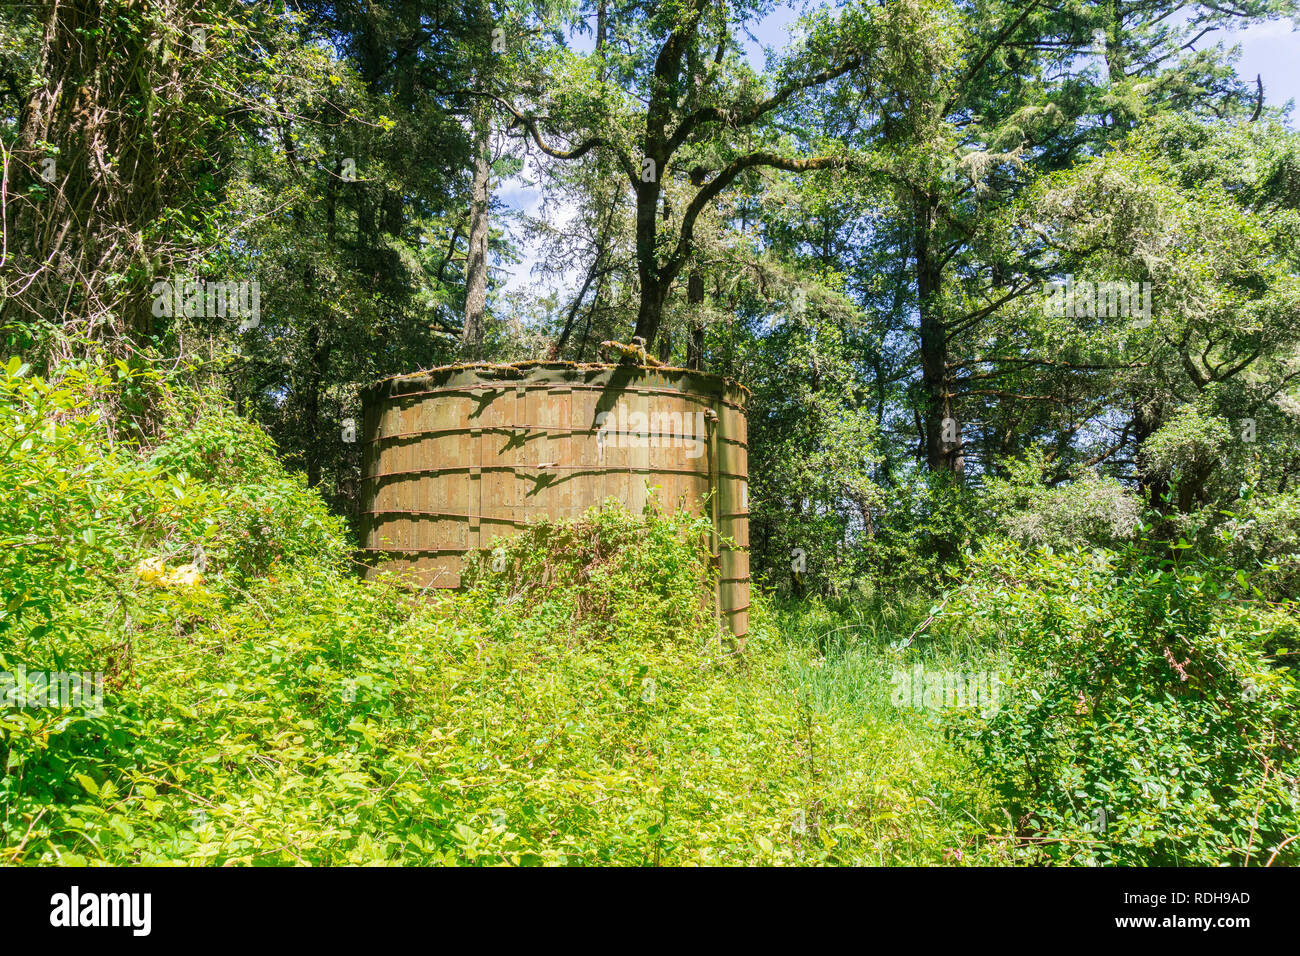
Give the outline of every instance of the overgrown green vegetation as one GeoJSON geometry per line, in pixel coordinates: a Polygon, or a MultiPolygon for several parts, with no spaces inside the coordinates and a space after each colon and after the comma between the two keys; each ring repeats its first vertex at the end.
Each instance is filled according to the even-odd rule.
{"type": "Polygon", "coordinates": [[[985,548],[971,579],[945,611],[947,625],[1004,650],[1008,661],[1000,705],[991,721],[968,721],[959,733],[1012,815],[1022,839],[1039,842],[1047,859],[1134,865],[1218,865],[1297,860],[1292,837],[1300,801],[1296,759],[1297,727],[1295,656],[1300,640],[1296,608],[1263,601],[1247,575],[1198,556],[1183,542],[1169,558],[1153,558],[1138,550],[1027,554],[1011,546],[985,548]]]}
{"type": "Polygon", "coordinates": [[[708,606],[702,519],[656,511],[631,516],[612,502],[576,522],[542,523],[479,558],[462,593],[419,596],[390,581],[363,582],[349,569],[351,542],[317,496],[278,464],[266,436],[211,397],[173,391],[167,430],[151,448],[116,437],[96,407],[140,383],[122,366],[71,368],[59,381],[43,381],[12,361],[3,376],[4,498],[0,670],[103,672],[103,709],[0,708],[0,825],[6,862],[599,864],[1151,862],[1233,863],[1294,861],[1295,843],[1283,846],[1295,815],[1294,608],[1260,600],[1250,581],[1178,555],[1159,561],[1104,550],[1030,554],[1011,542],[986,549],[971,577],[939,607],[895,594],[861,593],[850,603],[756,601],[752,636],[742,649],[718,633],[708,606]],[[916,709],[896,692],[899,673],[923,670],[1002,672],[1000,706],[916,709]]]}
{"type": "Polygon", "coordinates": [[[946,853],[995,854],[987,796],[968,782],[961,759],[930,729],[889,710],[833,700],[807,674],[824,663],[818,647],[783,638],[773,611],[760,603],[753,638],[743,654],[721,641],[699,591],[707,576],[697,518],[601,508],[574,525],[540,525],[504,548],[505,571],[481,567],[479,581],[461,595],[416,598],[394,583],[364,584],[348,571],[349,544],[316,496],[280,468],[258,429],[207,401],[173,409],[174,431],[150,451],[110,440],[93,404],[128,381],[119,369],[82,369],[53,385],[12,364],[4,380],[4,439],[13,445],[4,478],[21,493],[6,500],[2,667],[105,672],[103,713],[0,709],[4,853],[8,862],[549,863],[939,862],[946,853]],[[200,548],[206,556],[200,582],[165,585],[141,578],[142,561],[189,562],[200,548]]]}

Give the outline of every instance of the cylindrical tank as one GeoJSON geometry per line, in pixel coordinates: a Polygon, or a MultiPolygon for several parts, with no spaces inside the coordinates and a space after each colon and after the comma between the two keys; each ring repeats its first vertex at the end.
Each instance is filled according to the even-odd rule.
{"type": "Polygon", "coordinates": [[[537,518],[575,516],[613,496],[636,514],[646,503],[648,486],[665,508],[684,507],[698,514],[707,508],[713,527],[713,556],[720,575],[716,603],[720,617],[738,639],[747,635],[749,598],[746,388],[721,377],[683,369],[543,362],[458,365],[384,379],[363,390],[362,545],[373,556],[372,567],[410,574],[420,586],[457,588],[464,554],[488,547],[494,537],[511,535],[537,518]]]}

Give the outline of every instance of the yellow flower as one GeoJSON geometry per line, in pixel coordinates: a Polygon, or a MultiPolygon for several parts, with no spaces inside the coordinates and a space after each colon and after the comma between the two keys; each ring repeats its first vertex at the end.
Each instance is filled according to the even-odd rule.
{"type": "Polygon", "coordinates": [[[138,563],[135,570],[136,575],[144,582],[151,583],[166,575],[167,571],[164,561],[160,558],[155,557],[145,559],[138,563]]]}
{"type": "Polygon", "coordinates": [[[203,583],[203,576],[197,567],[191,563],[180,566],[165,576],[162,583],[166,586],[196,586],[203,583]]]}

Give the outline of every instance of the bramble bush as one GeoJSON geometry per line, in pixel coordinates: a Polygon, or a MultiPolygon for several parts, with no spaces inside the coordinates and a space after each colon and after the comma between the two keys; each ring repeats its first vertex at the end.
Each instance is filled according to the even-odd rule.
{"type": "Polygon", "coordinates": [[[1007,807],[1030,859],[1064,862],[1138,865],[1232,865],[1297,862],[1299,849],[1290,841],[1298,807],[1295,654],[1300,632],[1295,607],[1263,601],[1245,573],[1217,565],[1180,542],[1169,559],[1135,547],[1120,551],[1029,552],[1010,543],[988,546],[946,610],[946,626],[1003,648],[1009,658],[999,710],[990,720],[966,713],[960,730],[966,748],[1007,807]]]}

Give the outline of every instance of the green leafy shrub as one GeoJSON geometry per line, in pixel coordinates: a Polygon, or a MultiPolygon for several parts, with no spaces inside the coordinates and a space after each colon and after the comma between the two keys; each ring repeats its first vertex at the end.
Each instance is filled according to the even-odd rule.
{"type": "MultiPolygon", "coordinates": [[[[142,377],[125,365],[66,365],[49,381],[32,377],[17,361],[9,362],[0,381],[0,439],[9,447],[0,474],[16,491],[0,503],[0,582],[6,599],[0,623],[0,672],[53,671],[104,675],[104,710],[0,707],[0,833],[12,856],[34,851],[43,860],[69,862],[108,857],[102,848],[123,839],[119,853],[161,860],[185,843],[170,830],[150,829],[152,844],[136,832],[151,817],[140,806],[162,808],[158,787],[180,788],[192,774],[182,757],[186,740],[211,742],[219,732],[201,718],[199,701],[186,696],[195,675],[226,680],[223,664],[262,650],[237,638],[248,614],[269,625],[265,604],[239,587],[251,572],[267,572],[257,587],[276,586],[281,559],[292,558],[295,596],[356,584],[339,573],[349,554],[341,525],[297,479],[281,471],[264,436],[213,402],[192,398],[194,416],[175,443],[147,451],[117,435],[99,409],[113,406],[142,377]],[[204,568],[181,587],[142,577],[142,566],[193,561],[198,556],[204,568]],[[248,515],[256,502],[275,549],[263,556],[247,534],[248,515]],[[39,819],[51,829],[33,829],[39,819]]],[[[203,699],[228,696],[227,686],[200,681],[203,699]]],[[[250,666],[236,678],[255,685],[259,667],[250,666]]]]}
{"type": "Polygon", "coordinates": [[[653,637],[670,640],[708,630],[716,574],[703,559],[702,548],[712,528],[709,519],[686,514],[664,515],[652,503],[642,515],[630,518],[616,500],[610,499],[575,522],[543,520],[530,527],[526,535],[498,543],[495,548],[472,558],[465,575],[479,602],[500,608],[499,626],[510,627],[525,619],[542,628],[558,628],[582,636],[653,637]]]}
{"type": "Polygon", "coordinates": [[[1099,476],[1087,470],[1072,481],[1054,486],[1044,482],[1047,465],[1040,450],[1010,464],[1007,477],[989,479],[985,486],[985,500],[988,508],[995,515],[1001,532],[1026,547],[1050,547],[1057,550],[1068,550],[1075,547],[1112,547],[1133,539],[1139,524],[1141,502],[1137,495],[1113,478],[1099,476]]]}
{"type": "Polygon", "coordinates": [[[862,542],[864,556],[872,579],[882,590],[922,588],[934,593],[956,580],[963,570],[969,554],[992,529],[991,516],[975,492],[943,472],[907,478],[890,489],[888,503],[877,521],[873,534],[862,542]]]}
{"type": "Polygon", "coordinates": [[[0,611],[0,634],[14,640],[15,629],[24,627],[38,636],[50,632],[67,608],[113,585],[118,562],[133,550],[136,538],[166,505],[170,497],[166,484],[141,463],[131,448],[115,440],[99,409],[110,397],[126,368],[68,365],[57,380],[47,381],[31,376],[29,368],[14,357],[0,371],[0,439],[6,450],[0,461],[0,480],[7,492],[0,497],[0,581],[5,602],[0,611]]]}
{"type": "MultiPolygon", "coordinates": [[[[148,456],[148,465],[175,482],[200,487],[203,492],[181,497],[178,507],[187,519],[204,525],[203,542],[207,561],[233,580],[241,581],[265,572],[275,562],[288,563],[309,558],[339,564],[346,562],[350,548],[345,522],[328,511],[300,474],[286,471],[276,460],[275,448],[268,434],[255,424],[236,415],[222,400],[192,396],[187,406],[172,394],[167,420],[167,439],[148,456]]],[[[187,548],[188,542],[159,542],[165,551],[187,548]]]]}
{"type": "Polygon", "coordinates": [[[1295,829],[1298,736],[1295,673],[1276,661],[1293,657],[1298,633],[1295,609],[1254,600],[1246,577],[1194,557],[1163,561],[1134,550],[1031,554],[1008,544],[989,548],[948,608],[948,625],[1002,646],[1010,656],[998,712],[988,721],[967,713],[962,732],[969,752],[1001,796],[1032,856],[1060,861],[1157,865],[1215,865],[1297,861],[1296,845],[1283,843],[1295,829]]]}
{"type": "Polygon", "coordinates": [[[1300,488],[1279,494],[1262,493],[1255,489],[1246,489],[1244,495],[1213,523],[1213,539],[1205,544],[1223,554],[1227,562],[1250,573],[1252,585],[1260,590],[1262,595],[1277,600],[1293,599],[1300,594],[1300,488]]]}

